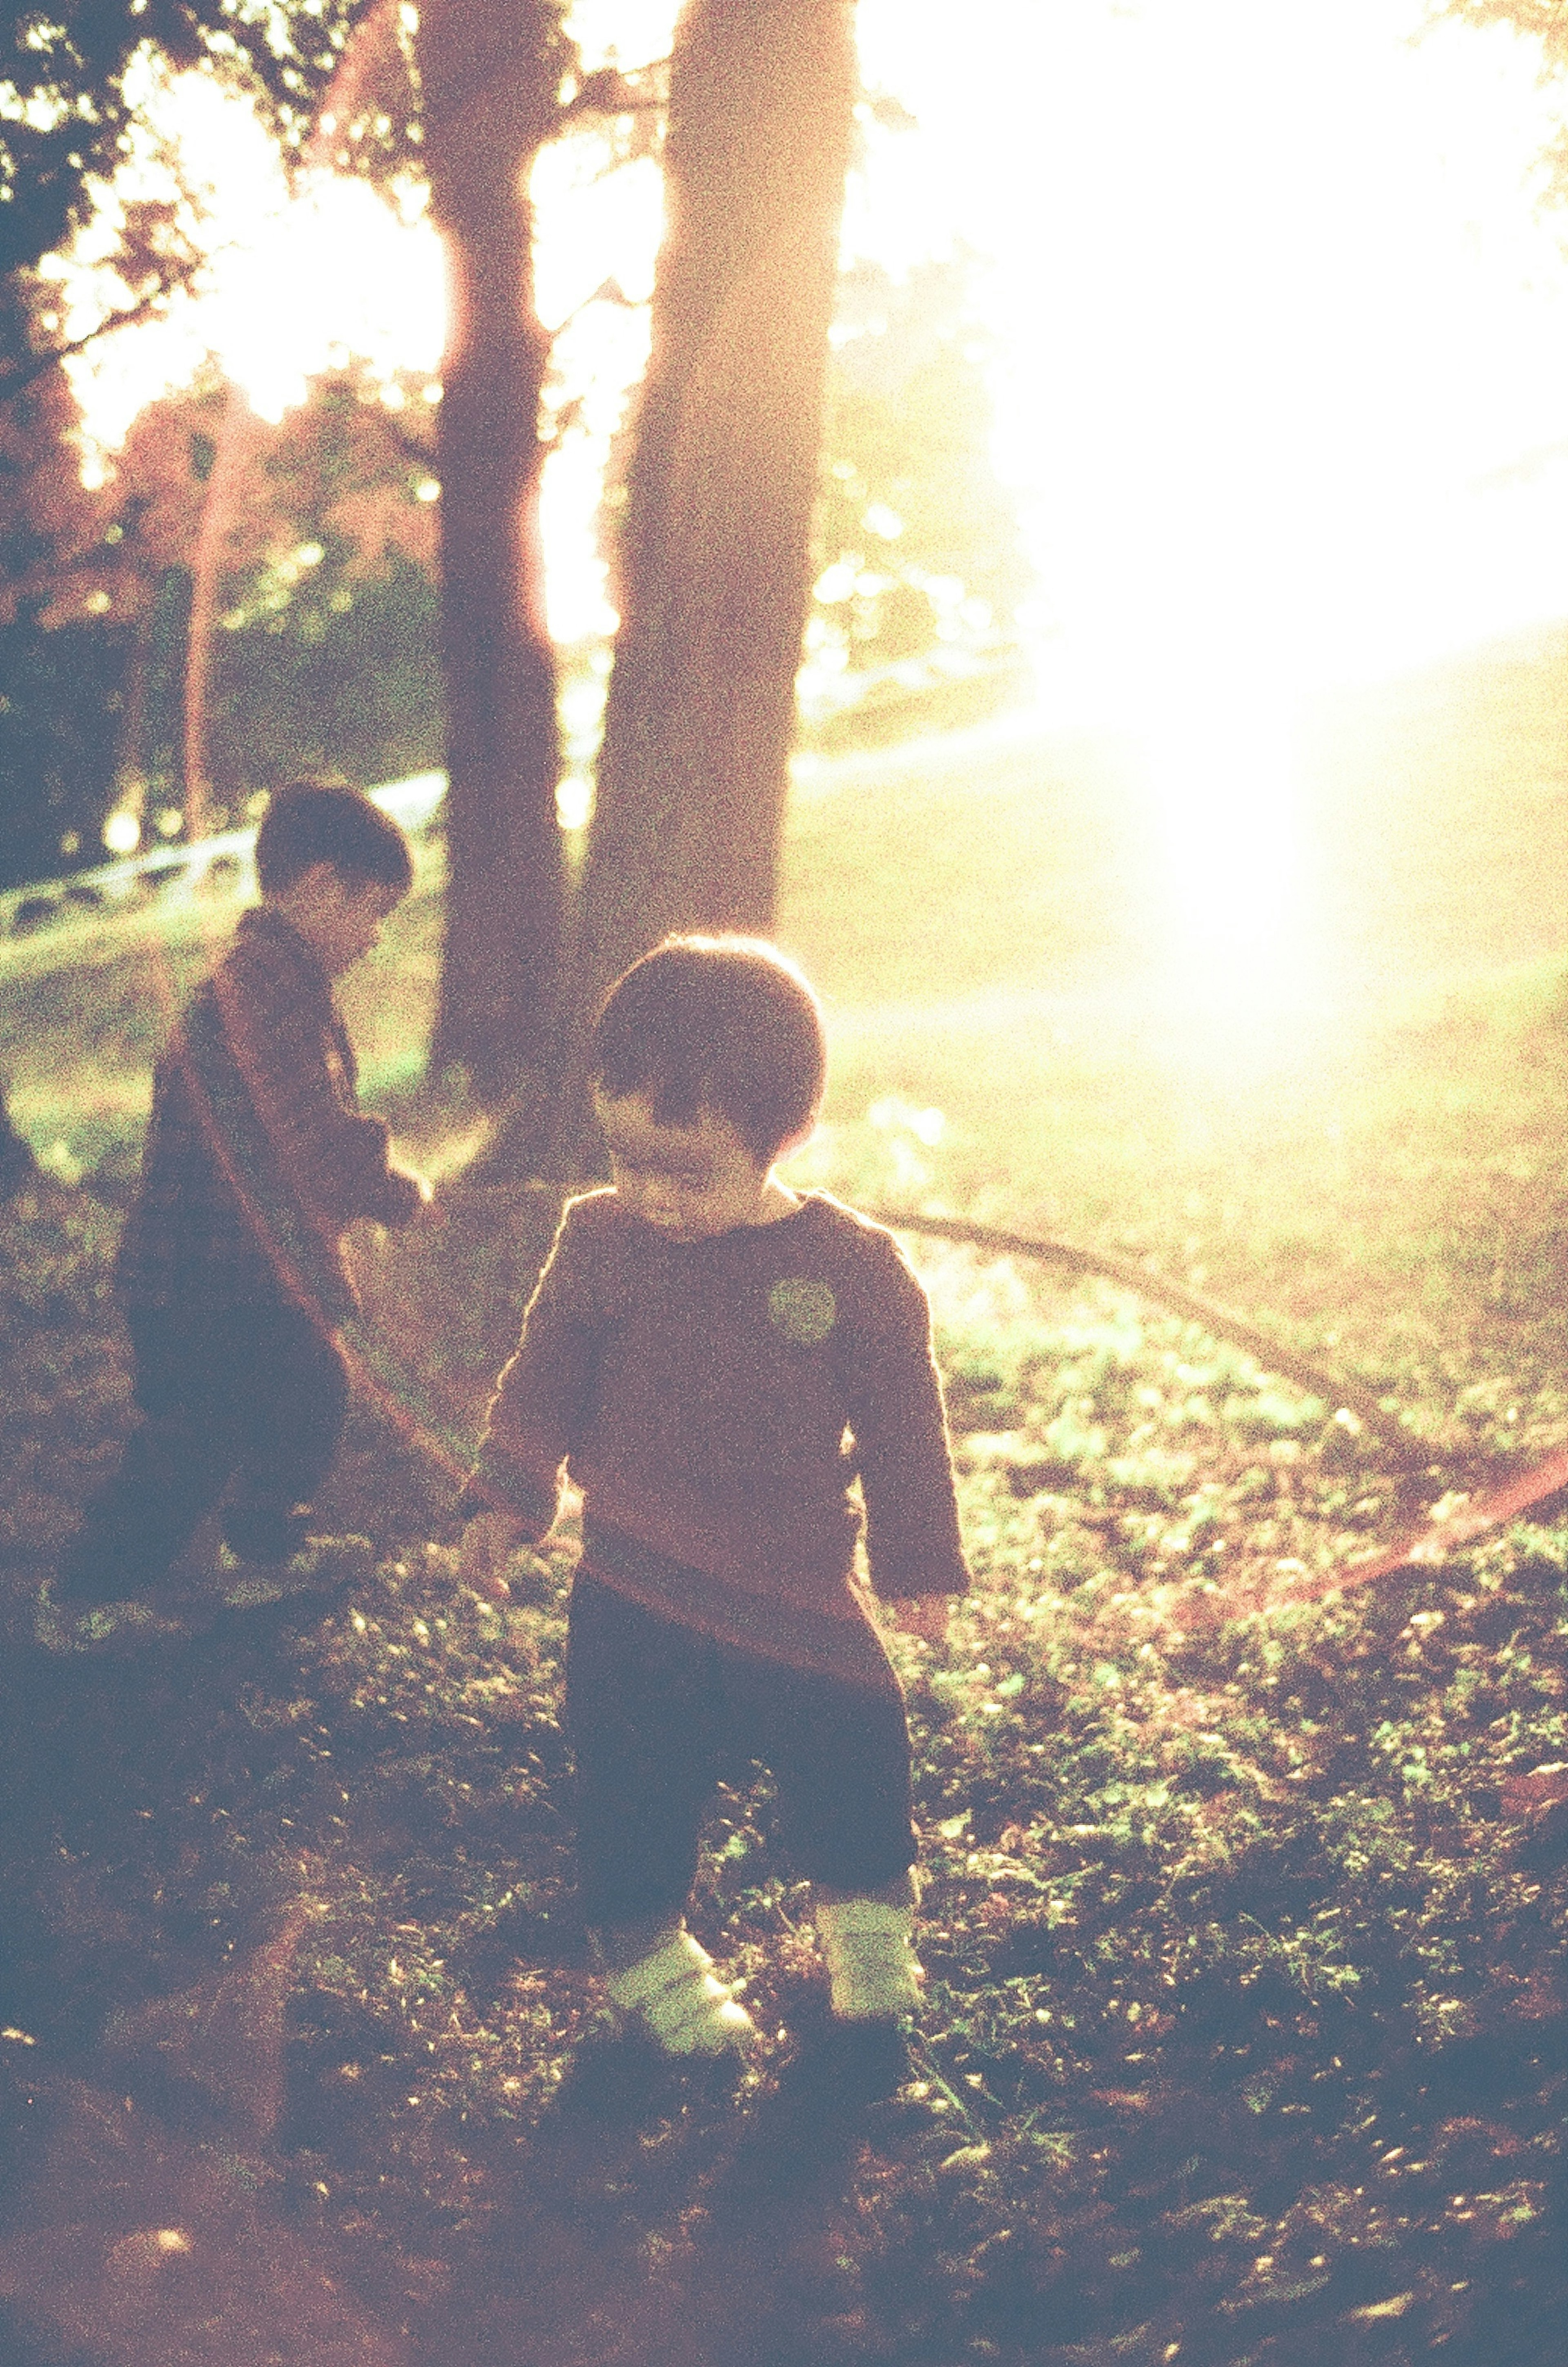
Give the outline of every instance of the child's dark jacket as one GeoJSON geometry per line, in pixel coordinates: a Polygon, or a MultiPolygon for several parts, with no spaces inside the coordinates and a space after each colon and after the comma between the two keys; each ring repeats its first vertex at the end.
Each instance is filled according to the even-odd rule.
{"type": "Polygon", "coordinates": [[[344,1230],[358,1217],[400,1225],[414,1213],[422,1196],[415,1178],[389,1165],[388,1127],[356,1108],[356,1063],[326,974],[308,943],[283,915],[265,903],[243,914],[230,950],[187,1005],[156,1068],[152,1107],[138,1193],[128,1219],[116,1271],[119,1297],[128,1308],[178,1305],[191,1311],[290,1297],[334,1326],[353,1314],[357,1303],[344,1249],[344,1230]]]}
{"type": "Polygon", "coordinates": [[[886,1667],[852,1581],[860,1518],[848,1487],[860,1476],[871,1584],[886,1599],[967,1590],[941,1392],[924,1293],[890,1234],[818,1193],[783,1219],[683,1245],[667,1240],[604,1190],[569,1203],[513,1358],[502,1375],[480,1447],[475,1492],[514,1512],[540,1536],[554,1519],[561,1466],[584,1493],[584,1565],[604,1581],[663,1614],[732,1643],[873,1677],[886,1667]]]}

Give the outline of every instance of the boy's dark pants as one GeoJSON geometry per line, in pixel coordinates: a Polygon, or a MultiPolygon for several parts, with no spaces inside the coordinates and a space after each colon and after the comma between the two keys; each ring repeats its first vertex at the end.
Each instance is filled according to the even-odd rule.
{"type": "Polygon", "coordinates": [[[135,1359],[133,1399],[141,1417],[115,1475],[92,1501],[62,1564],[57,1591],[62,1600],[107,1600],[136,1594],[161,1582],[234,1480],[238,1486],[221,1523],[225,1542],[244,1559],[284,1560],[299,1541],[300,1523],[289,1515],[317,1488],[334,1460],[347,1411],[347,1371],[334,1341],[303,1309],[281,1297],[233,1305],[137,1308],[127,1313],[135,1359]]]}
{"type": "Polygon", "coordinates": [[[918,1855],[911,1812],[909,1739],[904,1704],[890,1670],[886,1688],[860,1685],[721,1644],[645,1609],[580,1570],[570,1598],[566,1708],[577,1770],[580,1880],[584,1915],[590,1925],[621,1927],[680,1916],[694,1875],[698,1829],[718,1780],[750,1781],[750,1761],[761,1761],[774,1777],[782,1836],[797,1875],[854,1895],[865,1894],[907,1876],[918,1855]]]}

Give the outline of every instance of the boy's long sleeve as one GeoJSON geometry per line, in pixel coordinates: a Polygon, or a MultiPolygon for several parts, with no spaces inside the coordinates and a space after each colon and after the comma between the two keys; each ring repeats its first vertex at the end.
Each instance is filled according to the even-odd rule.
{"type": "Polygon", "coordinates": [[[558,1502],[561,1467],[581,1436],[592,1397],[594,1322],[585,1275],[579,1270],[568,1228],[564,1225],[527,1309],[518,1349],[502,1371],[491,1403],[461,1510],[502,1509],[524,1523],[536,1542],[552,1525],[558,1502]]]}
{"type": "Polygon", "coordinates": [[[874,1591],[882,1599],[895,1599],[964,1592],[971,1582],[962,1544],[940,1376],[932,1350],[928,1303],[919,1281],[889,1241],[882,1286],[847,1338],[842,1352],[857,1461],[865,1502],[867,1558],[874,1591]]]}
{"type": "Polygon", "coordinates": [[[399,1225],[414,1213],[422,1197],[416,1179],[391,1165],[389,1130],[382,1120],[356,1110],[352,1055],[327,994],[316,1004],[300,997],[296,964],[279,962],[269,936],[254,935],[240,943],[215,980],[220,1013],[235,1061],[284,1179],[306,1212],[324,1231],[334,1234],[358,1217],[399,1225]]]}
{"type": "Polygon", "coordinates": [[[287,1294],[333,1326],[352,1317],[358,1303],[344,1251],[344,1230],[357,1217],[399,1225],[412,1217],[423,1197],[418,1179],[392,1166],[386,1125],[357,1110],[355,1060],[323,969],[299,933],[266,902],[243,914],[231,947],[190,1002],[158,1063],[141,1181],[117,1259],[117,1282],[125,1306],[228,1306],[287,1294]]]}

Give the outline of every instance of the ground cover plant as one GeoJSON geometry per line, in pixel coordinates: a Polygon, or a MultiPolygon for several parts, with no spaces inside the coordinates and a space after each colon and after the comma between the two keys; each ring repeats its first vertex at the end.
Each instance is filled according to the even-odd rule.
{"type": "MultiPolygon", "coordinates": [[[[604,2158],[561,2160],[550,2139],[554,2084],[595,2011],[571,1920],[570,1804],[558,1718],[564,1566],[520,1563],[521,1603],[501,1613],[452,1587],[449,1498],[380,1415],[363,1408],[331,1509],[377,1535],[378,1584],[310,1635],[214,1637],[167,1669],[9,1667],[5,2006],[12,2082],[89,2055],[113,2020],[245,1959],[302,1891],[318,1902],[295,1953],[276,2145],[289,2209],[338,2236],[434,2357],[611,2357],[888,2358],[1288,2360],[1548,2357],[1562,2316],[1562,1809],[1531,1817],[1509,1784],[1567,1755],[1568,1526],[1518,1529],[1434,1575],[1291,1608],[1292,1577],[1375,1536],[1402,1483],[1342,1427],[1187,1327],[1116,1298],[1065,1298],[955,1261],[936,1273],[978,1583],[943,1653],[908,1655],[928,1870],[920,2079],[866,2153],[738,2238],[723,2219],[743,2114],[691,2106],[604,2158]]],[[[16,1581],[57,1530],[118,1418],[102,1269],[113,1226],[88,1195],[46,1184],[5,1219],[8,1542],[16,1581]]],[[[697,1919],[769,2031],[808,2028],[822,2006],[813,1953],[761,1791],[725,1801],[697,1919]]]]}
{"type": "MultiPolygon", "coordinates": [[[[3,1557],[0,2336],[19,2361],[218,2356],[171,2345],[154,2282],[96,2351],[63,2313],[75,2254],[120,2258],[149,2207],[85,2137],[96,2097],[251,2188],[275,2242],[325,2260],[389,2347],[342,2356],[482,2362],[1102,2362],[1539,2361],[1559,2356],[1564,2315],[1565,1829],[1552,1771],[1567,1761],[1568,1521],[1553,1504],[1427,1572],[1314,1593],[1435,1503],[1511,1472],[1568,1433],[1561,1318],[1562,1006],[1554,961],[1410,987],[1313,1063],[1210,1075],[1151,1018],[1108,1013],[1087,967],[1038,984],[1021,925],[923,985],[897,926],[885,978],[869,941],[834,974],[840,866],[805,850],[877,836],[877,785],[918,812],[918,766],[860,776],[862,804],[808,806],[796,838],[792,938],[830,985],[839,1082],[828,1129],[800,1169],[850,1193],[1075,1229],[1209,1288],[1382,1390],[1410,1433],[1403,1459],[1148,1299],[927,1245],[976,1583],[942,1651],[901,1648],[916,1734],[927,1989],[915,2083],[874,2127],[781,2195],[766,2180],[773,2075],[824,2010],[820,1969],[761,1784],[721,1800],[696,1910],[700,1936],[740,1974],[769,2046],[741,2098],[691,2097],[623,2134],[585,2132],[559,2110],[559,2077],[600,2010],[573,1915],[570,1787],[558,1710],[570,1552],[519,1559],[504,1611],[455,1586],[451,1482],[389,1405],[362,1400],[323,1516],[374,1537],[377,1580],[311,1630],[236,1624],[161,1659],[49,1664],[27,1648],[29,1591],[126,1418],[121,1350],[107,1292],[118,1185],[44,1176],[0,1213],[0,1554],[3,1557]],[[53,2287],[22,2275],[28,2231],[48,2243],[53,2287]],[[998,1049],[976,1012],[1033,1013],[998,1049]]],[[[431,1267],[367,1243],[374,1306],[399,1311],[396,1353],[459,1429],[473,1409],[542,1228],[539,1210],[453,1192],[454,1222],[431,1267]]],[[[998,736],[984,868],[1042,761],[1036,743],[998,736]]],[[[90,1007],[104,1041],[141,1044],[145,1021],[100,975],[90,1007]]],[[[410,916],[421,959],[434,907],[410,916]]]]}

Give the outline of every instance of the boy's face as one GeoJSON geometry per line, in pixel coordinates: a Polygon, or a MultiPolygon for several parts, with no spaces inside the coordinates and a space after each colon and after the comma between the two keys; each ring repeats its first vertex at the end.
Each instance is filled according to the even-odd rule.
{"type": "Polygon", "coordinates": [[[796,1202],[752,1156],[731,1120],[705,1107],[692,1125],[661,1125],[654,1118],[650,1096],[643,1093],[613,1099],[596,1089],[594,1106],[611,1156],[613,1182],[618,1197],[637,1215],[671,1240],[688,1244],[737,1229],[772,1221],[791,1210],[796,1202]]]}
{"type": "Polygon", "coordinates": [[[311,947],[330,978],[341,977],[378,943],[382,926],[401,898],[399,889],[382,882],[353,878],[324,862],[314,865],[275,900],[311,947]]]}

